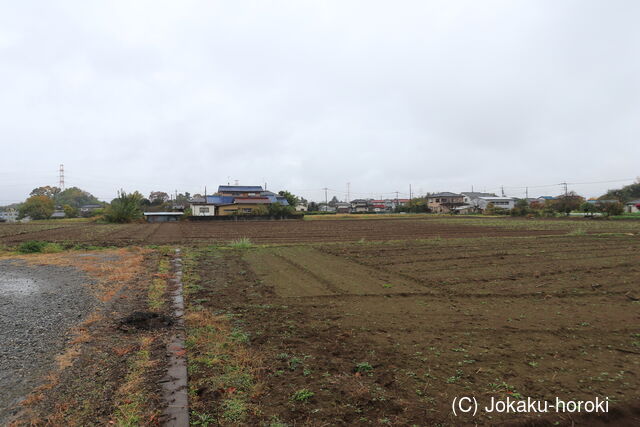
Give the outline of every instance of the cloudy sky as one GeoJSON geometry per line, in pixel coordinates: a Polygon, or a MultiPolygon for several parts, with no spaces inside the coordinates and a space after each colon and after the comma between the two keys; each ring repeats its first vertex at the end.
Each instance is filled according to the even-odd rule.
{"type": "Polygon", "coordinates": [[[65,164],[67,186],[79,186],[109,201],[119,190],[202,192],[226,183],[266,184],[270,190],[288,189],[311,199],[324,200],[323,186],[343,200],[349,181],[352,197],[406,195],[411,184],[415,192],[481,190],[497,191],[504,185],[507,195],[521,196],[528,185],[531,195],[560,193],[559,182],[579,183],[569,187],[588,196],[632,182],[640,173],[640,2],[634,0],[374,1],[62,1],[0,1],[0,205],[21,200],[36,186],[57,184],[59,163],[65,164]]]}

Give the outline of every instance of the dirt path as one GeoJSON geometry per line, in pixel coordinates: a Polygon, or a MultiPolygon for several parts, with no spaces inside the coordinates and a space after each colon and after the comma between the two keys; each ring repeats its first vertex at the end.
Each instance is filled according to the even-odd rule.
{"type": "Polygon", "coordinates": [[[81,284],[89,282],[82,272],[68,267],[44,266],[32,266],[19,261],[2,260],[0,264],[0,351],[0,424],[4,424],[12,413],[11,409],[32,389],[37,385],[41,377],[52,368],[55,362],[55,355],[63,349],[67,340],[67,331],[89,312],[95,303],[94,299],[81,284]]]}

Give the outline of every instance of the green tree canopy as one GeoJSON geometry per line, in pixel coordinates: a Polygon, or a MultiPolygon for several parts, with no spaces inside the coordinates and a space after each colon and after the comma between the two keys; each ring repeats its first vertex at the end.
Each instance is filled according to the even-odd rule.
{"type": "Polygon", "coordinates": [[[55,195],[54,200],[57,205],[68,205],[74,208],[79,208],[83,205],[90,204],[100,204],[100,201],[94,196],[92,194],[77,187],[72,187],[64,190],[55,195]]]}
{"type": "Polygon", "coordinates": [[[51,186],[41,186],[31,191],[30,196],[43,196],[48,197],[53,199],[57,194],[61,192],[61,190],[59,187],[51,186]]]}
{"type": "Polygon", "coordinates": [[[20,218],[23,218],[27,216],[35,220],[50,218],[54,211],[55,207],[54,201],[51,198],[44,195],[35,195],[30,197],[24,202],[20,208],[19,213],[20,218]]]}
{"type": "Polygon", "coordinates": [[[609,190],[609,191],[598,199],[602,200],[611,200],[613,199],[618,200],[624,203],[636,199],[640,199],[640,178],[638,178],[635,183],[625,186],[620,189],[609,190]]]}
{"type": "Polygon", "coordinates": [[[278,195],[285,197],[290,206],[294,208],[299,204],[299,198],[291,193],[285,190],[281,191],[279,191],[278,195]]]}

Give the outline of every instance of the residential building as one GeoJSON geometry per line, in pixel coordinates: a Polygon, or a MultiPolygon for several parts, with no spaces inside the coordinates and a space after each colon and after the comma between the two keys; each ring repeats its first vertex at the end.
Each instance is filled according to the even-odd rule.
{"type": "Polygon", "coordinates": [[[19,214],[18,210],[16,209],[12,209],[12,208],[4,211],[0,211],[0,221],[3,222],[13,222],[17,221],[19,214]]]}
{"type": "Polygon", "coordinates": [[[448,213],[452,212],[455,208],[464,205],[464,198],[462,194],[460,194],[449,192],[443,192],[439,193],[431,194],[427,196],[427,204],[430,210],[435,213],[448,213]]]}
{"type": "Polygon", "coordinates": [[[270,191],[266,191],[260,186],[219,186],[218,191],[216,195],[190,199],[191,210],[193,216],[248,215],[259,209],[262,210],[269,207],[269,205],[277,203],[284,206],[289,206],[286,198],[270,191]]]}
{"type": "Polygon", "coordinates": [[[367,200],[363,199],[355,199],[350,202],[351,206],[351,212],[354,213],[365,213],[369,211],[369,204],[367,200]]]}
{"type": "Polygon", "coordinates": [[[351,204],[346,202],[338,202],[335,207],[337,213],[351,213],[351,204]]]}
{"type": "Polygon", "coordinates": [[[497,195],[493,193],[479,192],[462,192],[463,199],[463,203],[469,205],[474,205],[474,201],[476,201],[481,197],[496,197],[497,195]]]}
{"type": "Polygon", "coordinates": [[[483,212],[491,204],[495,207],[509,210],[515,208],[516,199],[511,197],[501,197],[498,196],[494,197],[478,197],[478,209],[483,212]]]}
{"type": "Polygon", "coordinates": [[[625,206],[625,212],[630,213],[640,213],[640,199],[636,199],[638,200],[633,200],[626,203],[625,206]]]}

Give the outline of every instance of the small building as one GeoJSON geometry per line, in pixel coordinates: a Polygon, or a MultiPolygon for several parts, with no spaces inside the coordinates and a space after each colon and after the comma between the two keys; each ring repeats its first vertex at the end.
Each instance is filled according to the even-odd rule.
{"type": "Polygon", "coordinates": [[[337,213],[350,213],[351,211],[351,205],[350,203],[342,202],[338,202],[335,207],[337,213]]]}
{"type": "Polygon", "coordinates": [[[172,222],[177,221],[183,216],[183,212],[144,212],[143,214],[147,222],[153,223],[158,222],[172,222]]]}
{"type": "Polygon", "coordinates": [[[64,211],[62,210],[55,210],[50,217],[52,219],[61,219],[66,217],[66,215],[64,211]]]}
{"type": "Polygon", "coordinates": [[[364,213],[368,212],[369,208],[369,203],[367,200],[363,199],[356,199],[350,202],[351,206],[351,212],[356,213],[364,213]]]}
{"type": "Polygon", "coordinates": [[[431,194],[427,196],[427,204],[429,208],[432,212],[439,213],[448,213],[453,212],[454,208],[464,205],[464,198],[462,194],[460,194],[449,192],[442,192],[440,193],[431,194]]]}
{"type": "Polygon", "coordinates": [[[99,204],[86,204],[80,206],[79,211],[80,215],[84,217],[88,217],[92,215],[96,210],[104,208],[103,207],[103,206],[99,204]]]}
{"type": "Polygon", "coordinates": [[[494,193],[478,192],[462,192],[463,199],[463,203],[467,205],[475,206],[476,205],[475,201],[476,201],[481,197],[496,197],[498,196],[494,193]]]}
{"type": "Polygon", "coordinates": [[[510,197],[479,197],[478,200],[478,208],[483,212],[491,203],[495,207],[509,210],[514,208],[516,200],[510,197]]]}
{"type": "Polygon", "coordinates": [[[625,212],[630,213],[640,213],[640,199],[636,199],[638,200],[633,200],[625,204],[625,212]]]}
{"type": "Polygon", "coordinates": [[[295,210],[298,212],[306,212],[308,209],[307,205],[299,204],[295,206],[295,210]]]}
{"type": "Polygon", "coordinates": [[[11,208],[4,211],[0,211],[0,221],[3,222],[14,222],[18,220],[19,213],[17,209],[15,209],[11,208]]]}

